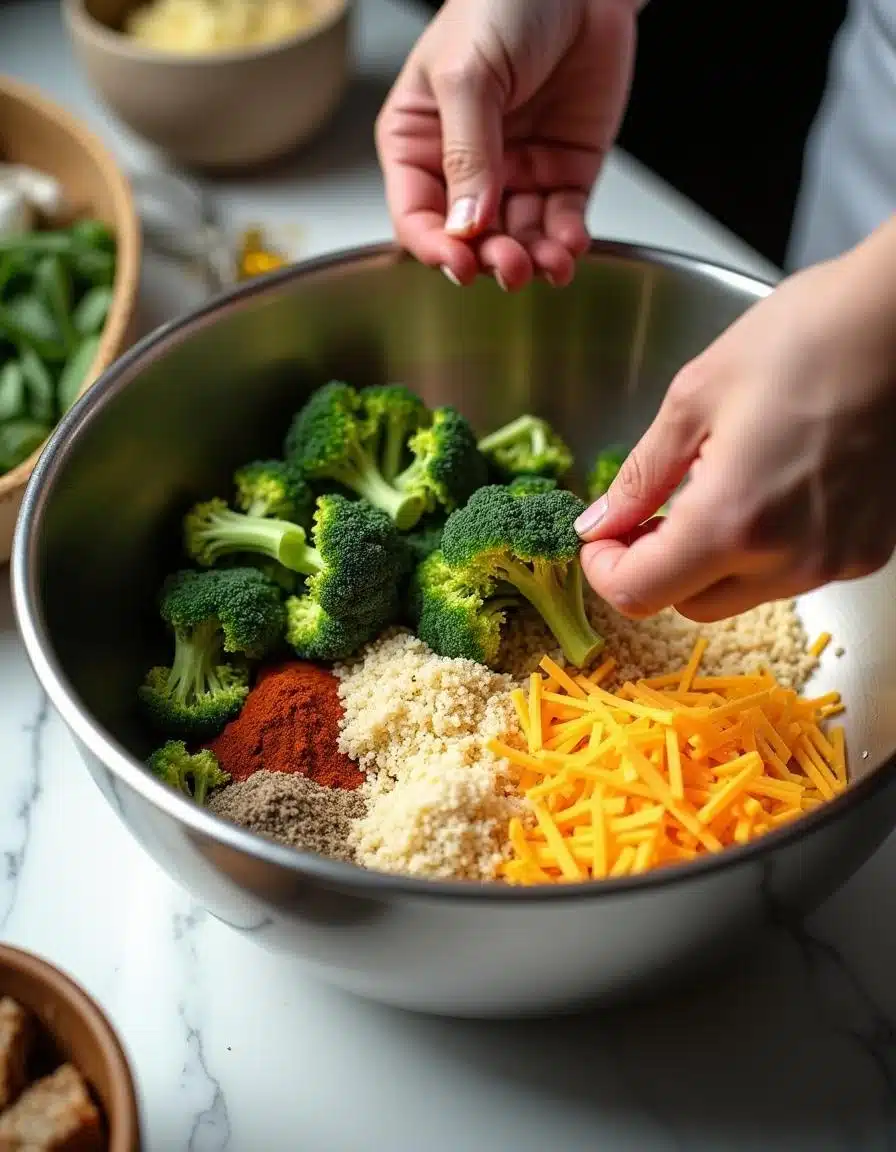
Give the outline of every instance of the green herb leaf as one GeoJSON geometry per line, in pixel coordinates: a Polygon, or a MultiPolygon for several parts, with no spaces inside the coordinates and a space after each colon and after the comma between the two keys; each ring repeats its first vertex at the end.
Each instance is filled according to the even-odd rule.
{"type": "Polygon", "coordinates": [[[86,337],[66,363],[60,376],[57,388],[57,394],[60,417],[71,407],[78,395],[99,347],[99,336],[86,337]]]}
{"type": "Polygon", "coordinates": [[[31,347],[24,347],[19,361],[27,397],[29,414],[34,419],[40,421],[53,421],[56,415],[57,390],[52,376],[47,367],[31,347]]]}
{"type": "Polygon", "coordinates": [[[53,316],[46,303],[37,296],[24,294],[0,304],[0,333],[19,347],[30,346],[44,361],[65,360],[66,348],[53,316]]]}
{"type": "Polygon", "coordinates": [[[29,255],[66,254],[74,249],[76,241],[69,231],[52,231],[19,233],[7,235],[0,235],[0,253],[20,253],[29,255]]]}
{"type": "Polygon", "coordinates": [[[5,421],[25,415],[25,383],[24,374],[20,363],[15,361],[5,363],[0,370],[0,421],[5,421]]]}
{"type": "Polygon", "coordinates": [[[72,225],[69,233],[78,244],[85,245],[114,255],[116,248],[116,243],[114,234],[108,226],[99,220],[91,219],[83,219],[72,225]]]}
{"type": "Polygon", "coordinates": [[[35,287],[51,313],[57,329],[65,343],[68,353],[73,352],[78,342],[78,335],[72,322],[72,288],[71,279],[67,268],[59,256],[51,255],[41,259],[35,273],[35,287]]]}
{"type": "Polygon", "coordinates": [[[114,280],[115,268],[115,257],[107,252],[102,250],[81,245],[76,245],[72,251],[69,260],[71,268],[75,275],[95,286],[111,286],[114,280]]]}
{"type": "Polygon", "coordinates": [[[81,336],[95,335],[101,331],[105,323],[113,296],[112,289],[107,286],[99,286],[91,289],[83,296],[75,309],[73,316],[73,323],[76,330],[81,336]]]}
{"type": "Polygon", "coordinates": [[[51,425],[25,418],[21,418],[0,423],[0,471],[7,472],[25,460],[46,440],[51,430],[51,425]]]}

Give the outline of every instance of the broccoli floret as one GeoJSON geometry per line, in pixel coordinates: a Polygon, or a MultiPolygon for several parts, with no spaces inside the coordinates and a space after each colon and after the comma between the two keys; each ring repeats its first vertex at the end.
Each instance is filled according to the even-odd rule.
{"type": "Polygon", "coordinates": [[[620,470],[628,454],[628,450],[624,446],[614,445],[604,449],[598,454],[588,475],[586,486],[588,495],[591,500],[595,500],[606,493],[620,470]]]}
{"type": "Polygon", "coordinates": [[[379,462],[380,471],[387,482],[391,482],[405,466],[408,457],[407,444],[411,436],[428,422],[430,417],[427,407],[419,397],[402,385],[386,385],[363,390],[360,394],[368,430],[366,442],[371,453],[379,462]]]}
{"type": "Polygon", "coordinates": [[[175,645],[172,666],[151,668],[137,696],[150,722],[168,735],[200,738],[214,733],[239,712],[248,692],[248,672],[244,658],[260,659],[282,639],[286,624],[285,611],[278,587],[255,568],[232,568],[207,572],[179,571],[165,581],[160,598],[160,615],[173,631],[175,645]],[[226,654],[237,656],[239,662],[230,662],[226,654]]]}
{"type": "Polygon", "coordinates": [[[514,478],[507,486],[514,497],[523,497],[555,490],[559,486],[556,478],[529,474],[522,474],[514,478]]]}
{"type": "Polygon", "coordinates": [[[508,585],[534,605],[557,640],[567,661],[575,667],[585,667],[603,646],[603,640],[592,628],[584,610],[582,574],[578,558],[580,543],[573,525],[585,506],[572,492],[562,489],[516,497],[508,487],[495,485],[478,489],[464,508],[455,512],[447,519],[442,540],[442,552],[448,566],[469,586],[489,595],[504,597],[508,585]]]}
{"type": "Polygon", "coordinates": [[[463,505],[477,489],[488,482],[486,459],[479,451],[472,428],[463,416],[450,406],[434,410],[431,425],[417,431],[411,438],[408,445],[413,457],[412,463],[394,479],[395,486],[401,491],[418,496],[428,513],[440,508],[448,513],[463,505]]]}
{"type": "Polygon", "coordinates": [[[285,441],[284,454],[289,461],[299,468],[307,479],[314,482],[334,482],[351,491],[386,513],[400,530],[409,530],[417,523],[424,511],[424,501],[418,496],[401,492],[384,477],[375,453],[378,447],[377,427],[366,412],[360,394],[346,384],[333,381],[316,391],[294,418],[285,441]]]}
{"type": "Polygon", "coordinates": [[[403,536],[404,545],[410,554],[411,565],[415,567],[441,547],[441,541],[445,523],[445,517],[438,514],[431,514],[420,521],[415,530],[403,536]]]}
{"type": "Polygon", "coordinates": [[[350,657],[368,642],[376,637],[390,620],[383,620],[375,614],[366,614],[334,616],[325,610],[319,602],[307,595],[290,597],[287,601],[287,641],[301,659],[332,662],[350,657]]]}
{"type": "Polygon", "coordinates": [[[419,638],[438,654],[447,657],[468,659],[488,665],[495,663],[500,648],[501,632],[508,609],[519,606],[520,598],[514,595],[494,595],[493,582],[468,569],[460,571],[450,568],[440,550],[431,554],[418,568],[412,581],[410,597],[410,610],[419,638]]]}
{"type": "Polygon", "coordinates": [[[263,516],[251,515],[233,510],[220,498],[196,504],[184,518],[184,543],[187,554],[200,565],[210,567],[223,558],[241,554],[250,554],[268,558],[294,571],[305,572],[307,547],[305,531],[301,526],[290,521],[263,516]]]}
{"type": "Polygon", "coordinates": [[[147,762],[149,769],[163,782],[187,795],[198,805],[203,806],[211,790],[229,783],[231,776],[222,770],[214,753],[208,748],[191,755],[182,741],[170,740],[152,754],[147,762]]]}
{"type": "Polygon", "coordinates": [[[349,500],[337,493],[319,497],[312,532],[313,547],[307,547],[306,592],[287,599],[287,639],[300,657],[312,659],[341,659],[351,654],[399,616],[399,586],[408,566],[405,544],[387,515],[363,501],[349,500]]]}
{"type": "Polygon", "coordinates": [[[299,470],[292,464],[279,460],[254,461],[237,470],[234,476],[237,508],[251,517],[270,517],[305,525],[309,524],[313,510],[314,497],[310,487],[299,470]]]}
{"type": "Polygon", "coordinates": [[[488,459],[500,477],[505,478],[526,474],[561,477],[572,468],[573,456],[567,445],[546,421],[531,415],[524,415],[481,439],[478,444],[479,451],[488,459]]]}

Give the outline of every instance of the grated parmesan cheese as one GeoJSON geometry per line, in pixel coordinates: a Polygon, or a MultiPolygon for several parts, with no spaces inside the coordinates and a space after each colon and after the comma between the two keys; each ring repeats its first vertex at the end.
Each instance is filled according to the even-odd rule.
{"type": "MultiPolygon", "coordinates": [[[[669,608],[644,621],[631,621],[618,614],[604,602],[590,595],[586,604],[589,619],[606,641],[606,652],[615,657],[616,667],[610,688],[629,681],[653,676],[686,663],[699,636],[707,641],[700,665],[710,675],[751,674],[766,665],[779,685],[800,691],[819,664],[818,655],[810,651],[808,637],[792,600],[774,602],[714,624],[696,625],[669,608]]],[[[501,669],[521,680],[536,671],[546,651],[559,663],[563,662],[555,641],[539,616],[527,606],[520,610],[505,631],[499,660],[501,669]]]]}
{"type": "Polygon", "coordinates": [[[520,732],[512,696],[513,680],[472,661],[439,657],[409,632],[391,632],[365,648],[359,659],[336,669],[344,711],[339,747],[365,770],[369,778],[362,788],[368,803],[367,814],[353,823],[351,837],[360,864],[372,869],[435,878],[491,880],[505,852],[508,821],[522,806],[511,782],[510,765],[487,747],[497,737],[512,741],[520,732]]]}

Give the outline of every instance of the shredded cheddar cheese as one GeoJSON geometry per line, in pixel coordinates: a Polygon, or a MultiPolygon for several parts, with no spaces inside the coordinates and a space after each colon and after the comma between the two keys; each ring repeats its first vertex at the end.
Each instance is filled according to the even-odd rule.
{"type": "MultiPolygon", "coordinates": [[[[700,676],[705,641],[699,640],[681,671],[625,684],[613,694],[601,686],[615,666],[610,658],[589,676],[570,674],[546,656],[529,679],[528,691],[517,690],[512,698],[527,747],[524,751],[496,738],[490,742],[491,752],[511,763],[531,818],[510,821],[508,858],[499,866],[499,874],[510,884],[574,883],[589,879],[632,875],[748,842],[799,817],[842,792],[848,783],[844,728],[823,725],[844,706],[835,692],[809,700],[778,684],[768,668],[748,675],[700,676]]],[[[819,655],[831,638],[822,633],[811,650],[819,655]]]]}

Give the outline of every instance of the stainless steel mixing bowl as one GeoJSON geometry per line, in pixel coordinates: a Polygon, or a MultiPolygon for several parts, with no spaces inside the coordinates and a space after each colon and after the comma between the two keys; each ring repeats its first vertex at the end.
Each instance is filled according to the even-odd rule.
{"type": "Polygon", "coordinates": [[[425,882],[362,871],[277,846],[209,815],[152,779],[140,765],[149,745],[134,716],[134,691],[146,668],[165,650],[153,603],[160,579],[177,561],[179,515],[190,500],[225,490],[235,464],[279,448],[285,423],[311,387],[335,376],[360,384],[403,379],[432,403],[454,402],[483,430],[528,410],[554,420],[583,460],[605,441],[633,437],[647,424],[674,372],[769,288],[744,276],[673,254],[597,244],[568,290],[539,286],[508,296],[486,280],[464,291],[388,248],[375,247],[319,260],[244,286],[149,337],[112,367],[67,416],[45,450],[26,493],[12,560],[15,605],[22,636],[39,679],[72,732],[92,775],[116,812],[149,853],[208,910],[261,943],[291,952],[327,981],[376,1000],[431,1012],[487,1016],[546,1012],[645,993],[734,947],[765,918],[803,914],[829,895],[867,858],[896,823],[896,670],[894,570],[806,598],[803,609],[811,632],[826,627],[847,650],[840,661],[832,656],[818,684],[845,692],[854,784],[837,802],[752,845],[640,878],[542,890],[425,882]]]}

